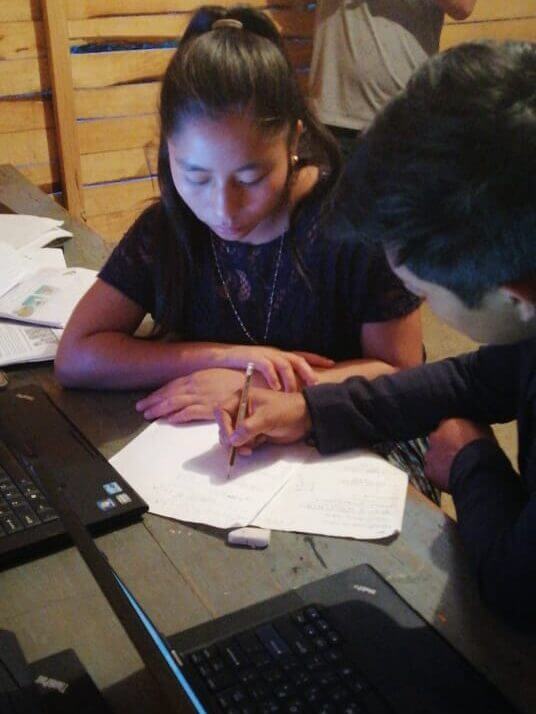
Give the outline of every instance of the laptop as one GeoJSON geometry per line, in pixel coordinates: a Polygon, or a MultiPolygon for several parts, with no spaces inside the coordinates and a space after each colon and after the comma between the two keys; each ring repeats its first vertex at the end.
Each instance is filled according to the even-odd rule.
{"type": "MultiPolygon", "coordinates": [[[[168,638],[161,635],[96,544],[79,516],[76,495],[68,486],[66,472],[51,467],[44,457],[38,464],[39,475],[65,527],[147,667],[158,682],[172,712],[191,712],[215,714],[268,714],[274,712],[329,714],[473,714],[477,710],[490,714],[512,714],[516,711],[500,692],[413,610],[372,566],[360,565],[168,638]]],[[[181,606],[174,600],[168,606],[181,606]]]]}
{"type": "Polygon", "coordinates": [[[65,477],[66,491],[75,498],[80,519],[94,533],[110,530],[130,523],[140,518],[147,509],[147,505],[70,420],[54,403],[44,390],[36,386],[0,391],[0,567],[4,567],[64,546],[70,542],[63,525],[56,512],[47,499],[46,490],[40,480],[37,468],[44,454],[51,469],[60,468],[65,477]]]}

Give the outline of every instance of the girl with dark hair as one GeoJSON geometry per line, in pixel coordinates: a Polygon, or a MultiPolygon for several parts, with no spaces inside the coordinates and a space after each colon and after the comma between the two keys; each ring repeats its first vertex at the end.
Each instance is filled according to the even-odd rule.
{"type": "Polygon", "coordinates": [[[157,388],[136,406],[148,418],[165,417],[174,422],[213,418],[214,405],[242,386],[244,368],[249,361],[255,364],[257,384],[291,392],[318,381],[339,381],[353,374],[372,376],[420,363],[422,352],[418,302],[391,273],[380,251],[364,248],[338,208],[348,197],[347,185],[358,192],[357,180],[340,181],[341,163],[337,146],[306,106],[276,26],[265,14],[249,8],[205,7],[196,12],[166,72],[160,95],[161,134],[158,169],[161,198],[138,218],[100,272],[99,280],[78,305],[64,334],[56,361],[56,375],[65,386],[117,389],[157,388]],[[134,334],[147,312],[155,319],[154,339],[142,339],[134,334]]]}

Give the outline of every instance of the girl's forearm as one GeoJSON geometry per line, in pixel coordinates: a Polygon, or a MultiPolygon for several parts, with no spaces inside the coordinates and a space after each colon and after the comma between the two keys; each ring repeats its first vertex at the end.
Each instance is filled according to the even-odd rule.
{"type": "Polygon", "coordinates": [[[56,376],[64,386],[106,389],[122,389],[155,388],[177,377],[208,368],[219,366],[225,350],[229,345],[219,343],[197,342],[174,342],[152,341],[117,332],[106,332],[81,338],[73,345],[61,344],[56,360],[55,367],[56,376]]]}

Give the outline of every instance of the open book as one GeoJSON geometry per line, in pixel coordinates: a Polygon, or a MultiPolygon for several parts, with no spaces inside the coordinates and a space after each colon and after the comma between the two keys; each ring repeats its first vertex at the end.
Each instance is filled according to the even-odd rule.
{"type": "Polygon", "coordinates": [[[0,320],[0,366],[30,362],[50,361],[55,358],[62,330],[57,330],[45,327],[35,326],[0,320]]]}
{"type": "Polygon", "coordinates": [[[6,293],[0,296],[0,317],[37,325],[61,328],[65,326],[74,308],[80,299],[93,284],[96,276],[96,271],[80,268],[41,268],[26,276],[14,287],[6,293]]]}
{"type": "Polygon", "coordinates": [[[265,445],[249,457],[237,457],[231,480],[226,479],[228,455],[218,442],[218,431],[215,423],[178,426],[156,421],[111,459],[111,463],[147,502],[151,512],[189,522],[203,523],[221,528],[232,528],[251,525],[282,530],[369,539],[385,538],[401,530],[407,487],[407,475],[372,452],[361,450],[330,457],[322,457],[312,448],[302,444],[280,446],[265,445]]]}

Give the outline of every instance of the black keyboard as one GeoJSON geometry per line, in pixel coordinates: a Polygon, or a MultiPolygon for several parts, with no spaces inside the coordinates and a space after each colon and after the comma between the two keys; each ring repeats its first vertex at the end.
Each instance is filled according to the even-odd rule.
{"type": "Polygon", "coordinates": [[[26,529],[32,528],[42,523],[46,523],[58,518],[57,514],[50,506],[37,479],[32,476],[30,471],[18,471],[10,474],[0,463],[0,537],[4,537],[26,529]]]}
{"type": "Polygon", "coordinates": [[[195,651],[186,656],[186,670],[204,684],[211,710],[233,714],[269,714],[283,712],[290,714],[387,714],[390,710],[350,657],[342,635],[329,622],[325,612],[314,605],[206,648],[195,651]]]}

